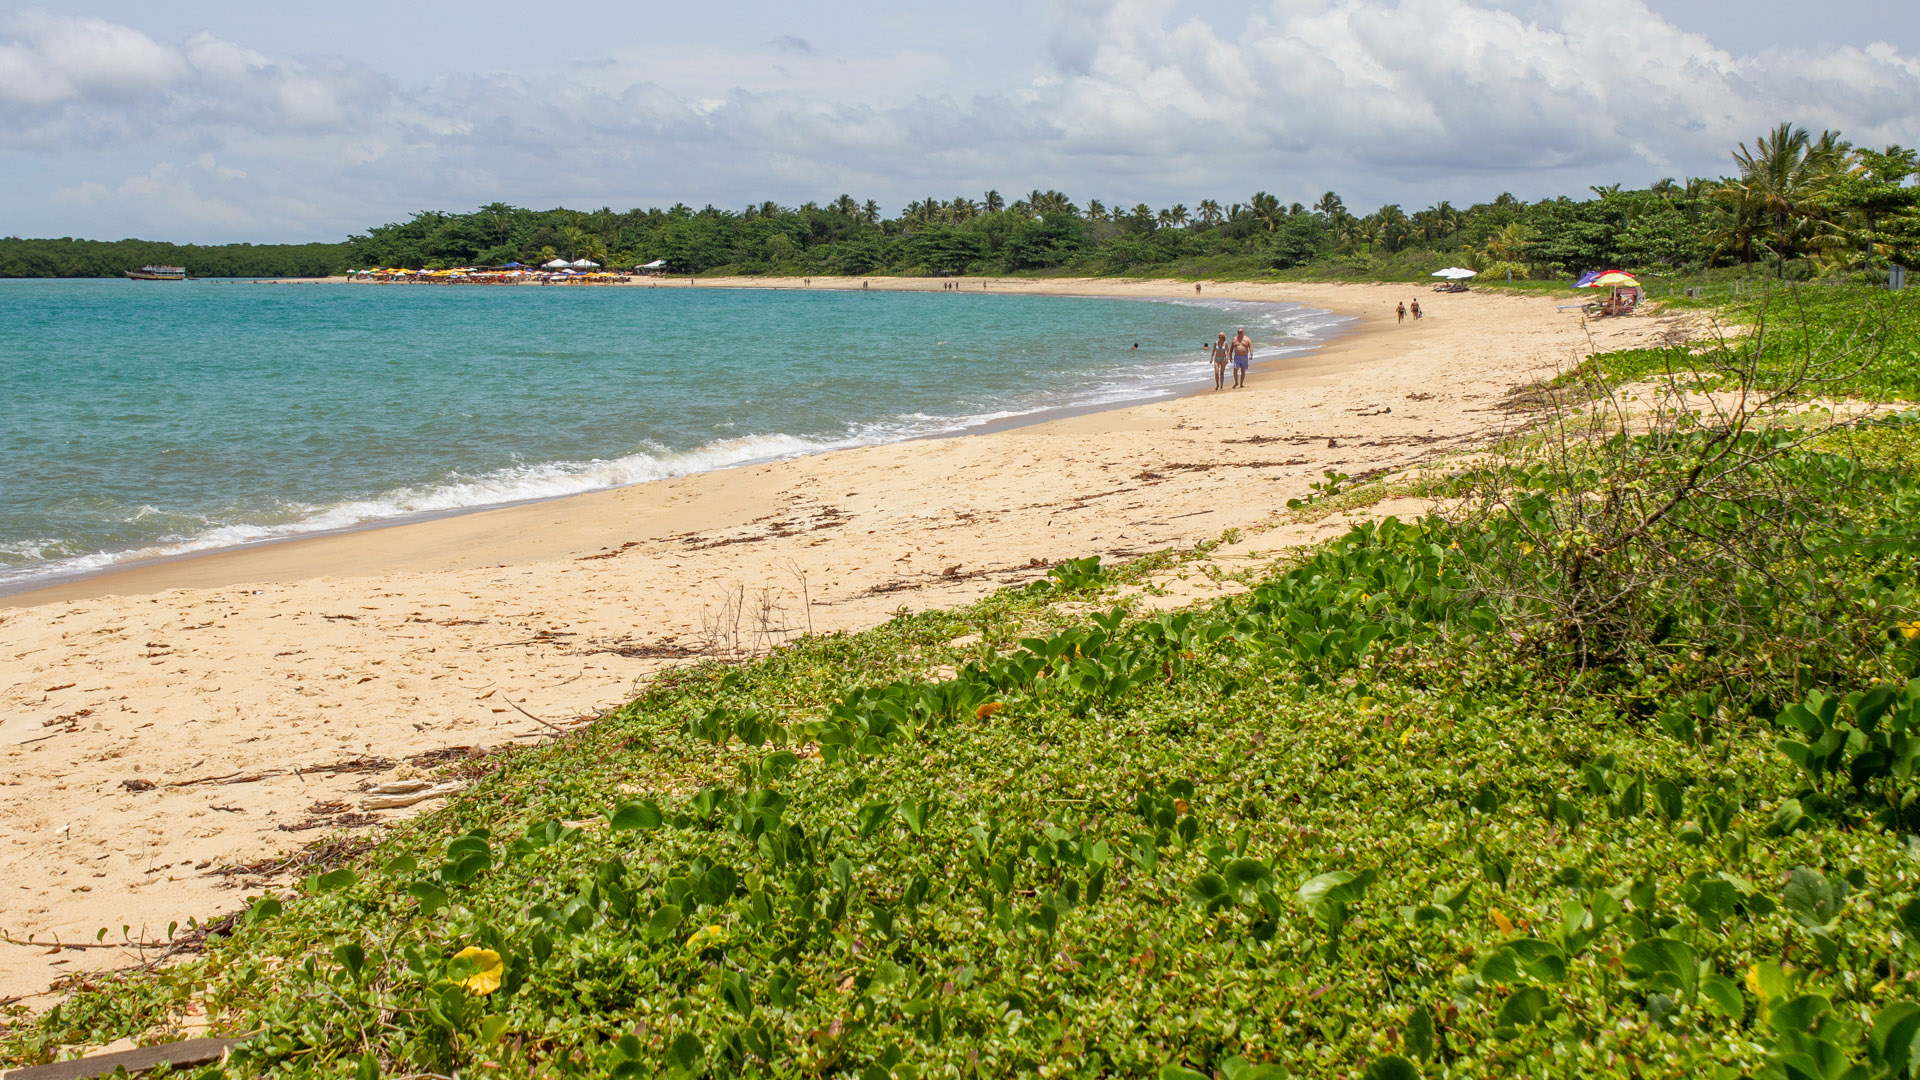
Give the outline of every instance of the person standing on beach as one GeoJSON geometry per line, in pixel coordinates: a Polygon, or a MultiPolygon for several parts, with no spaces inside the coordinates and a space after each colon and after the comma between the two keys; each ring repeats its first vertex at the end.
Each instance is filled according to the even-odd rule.
{"type": "Polygon", "coordinates": [[[1229,359],[1229,347],[1226,334],[1221,331],[1211,347],[1211,355],[1214,377],[1214,387],[1215,391],[1225,388],[1225,374],[1229,359]]]}
{"type": "Polygon", "coordinates": [[[1244,388],[1253,344],[1243,328],[1238,328],[1230,347],[1231,360],[1233,368],[1233,388],[1244,388]]]}
{"type": "Polygon", "coordinates": [[[1404,322],[1407,314],[1407,308],[1405,303],[1401,302],[1398,306],[1397,311],[1397,322],[1404,322]]]}
{"type": "Polygon", "coordinates": [[[1423,317],[1422,312],[1417,299],[1412,301],[1411,312],[1413,318],[1417,321],[1423,317]]]}

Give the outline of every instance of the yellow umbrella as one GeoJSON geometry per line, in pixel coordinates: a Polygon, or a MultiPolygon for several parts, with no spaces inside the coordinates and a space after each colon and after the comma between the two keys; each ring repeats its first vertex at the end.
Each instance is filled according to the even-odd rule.
{"type": "Polygon", "coordinates": [[[1630,274],[1620,271],[1609,271],[1595,278],[1589,284],[1593,287],[1639,287],[1639,282],[1630,274]]]}

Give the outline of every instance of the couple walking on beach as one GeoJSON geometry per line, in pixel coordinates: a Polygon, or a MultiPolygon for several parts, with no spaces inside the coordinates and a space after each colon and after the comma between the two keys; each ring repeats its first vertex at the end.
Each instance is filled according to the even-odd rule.
{"type": "Polygon", "coordinates": [[[1224,332],[1220,332],[1211,348],[1211,352],[1216,390],[1226,388],[1226,371],[1230,362],[1233,370],[1232,388],[1244,388],[1253,345],[1244,328],[1239,328],[1230,342],[1224,332]]]}

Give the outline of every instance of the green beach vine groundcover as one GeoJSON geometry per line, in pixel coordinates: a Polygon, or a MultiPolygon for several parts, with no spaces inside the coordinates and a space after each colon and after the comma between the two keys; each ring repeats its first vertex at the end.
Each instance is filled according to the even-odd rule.
{"type": "Polygon", "coordinates": [[[1767,460],[1775,499],[1692,500],[1652,523],[1646,544],[1578,560],[1533,540],[1541,515],[1602,488],[1627,453],[1684,475],[1713,435],[1614,436],[1588,458],[1586,482],[1561,469],[1504,472],[1505,508],[1359,526],[1213,607],[1147,616],[1128,609],[1151,559],[1114,568],[1076,559],[1040,585],[844,636],[814,637],[754,662],[677,670],[579,735],[506,755],[461,797],[277,896],[260,897],[195,956],[155,972],[82,978],[58,1007],[11,1019],[0,1057],[42,1062],[63,1046],[146,1032],[156,1039],[191,1001],[245,1042],[209,1076],[471,1076],[1226,1077],[1762,1077],[1789,1080],[1914,1077],[1920,1062],[1920,611],[1920,417],[1904,413],[1845,426],[1767,460]],[[1554,598],[1604,576],[1658,593],[1612,612],[1605,636],[1567,634],[1554,598]],[[1792,543],[1737,544],[1725,538],[1792,513],[1792,543]],[[1487,566],[1527,588],[1490,588],[1487,566]]]}

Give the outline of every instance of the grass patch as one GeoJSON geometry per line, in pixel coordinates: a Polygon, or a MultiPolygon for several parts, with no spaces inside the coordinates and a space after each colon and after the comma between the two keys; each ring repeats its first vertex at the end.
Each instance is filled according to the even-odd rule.
{"type": "Polygon", "coordinates": [[[1684,384],[1736,386],[1750,376],[1752,385],[1764,391],[1802,380],[1807,394],[1867,397],[1882,400],[1920,401],[1920,290],[1894,292],[1863,286],[1827,286],[1797,289],[1790,286],[1752,293],[1720,304],[1699,300],[1662,301],[1663,306],[1718,309],[1730,325],[1757,329],[1703,350],[1696,342],[1602,354],[1593,360],[1608,377],[1623,381],[1673,378],[1684,384]]]}

